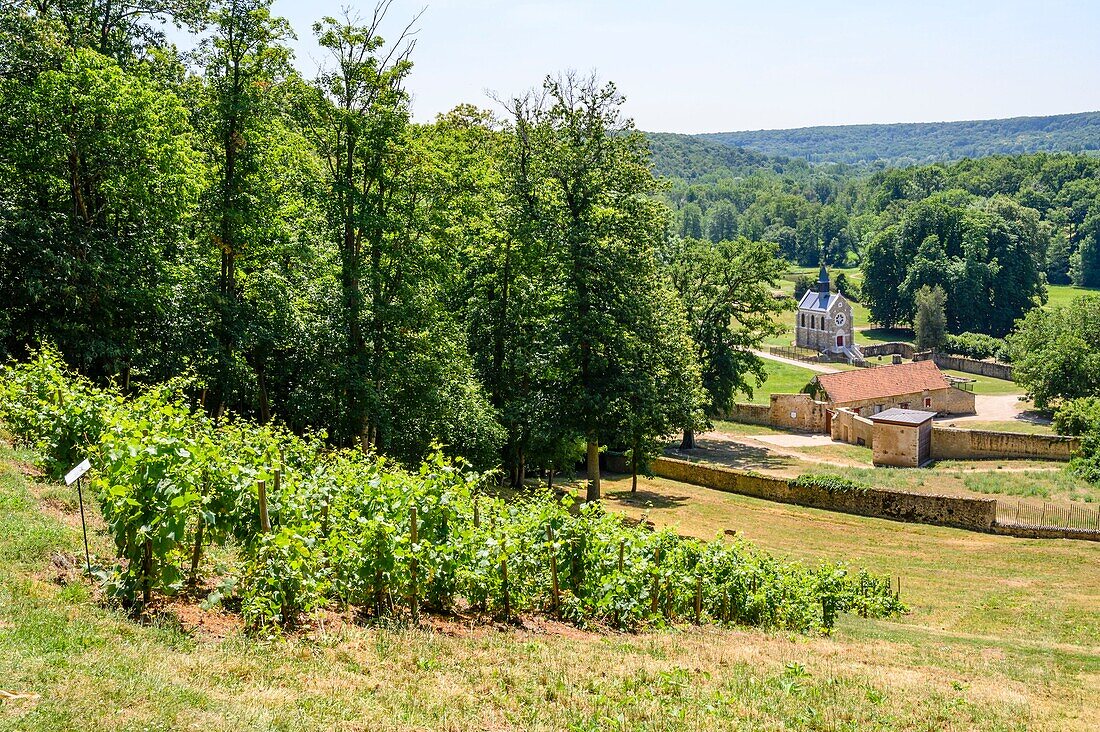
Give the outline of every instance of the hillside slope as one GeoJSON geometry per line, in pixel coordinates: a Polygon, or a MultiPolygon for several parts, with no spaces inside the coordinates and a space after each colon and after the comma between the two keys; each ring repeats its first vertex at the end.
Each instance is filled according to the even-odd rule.
{"type": "Polygon", "coordinates": [[[825,126],[790,129],[711,133],[694,136],[699,139],[772,156],[803,158],[811,162],[836,162],[854,164],[880,162],[896,165],[952,160],[996,154],[1014,154],[1043,151],[1081,152],[1100,151],[1100,111],[1050,116],[952,122],[825,126]]]}

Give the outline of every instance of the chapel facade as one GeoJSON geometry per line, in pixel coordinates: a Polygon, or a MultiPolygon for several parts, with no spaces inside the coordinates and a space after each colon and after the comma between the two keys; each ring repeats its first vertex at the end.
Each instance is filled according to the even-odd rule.
{"type": "Polygon", "coordinates": [[[862,358],[854,341],[854,327],[851,306],[842,293],[830,293],[830,281],[826,268],[822,264],[816,284],[803,295],[798,305],[795,326],[795,345],[817,351],[844,355],[850,358],[862,358]]]}

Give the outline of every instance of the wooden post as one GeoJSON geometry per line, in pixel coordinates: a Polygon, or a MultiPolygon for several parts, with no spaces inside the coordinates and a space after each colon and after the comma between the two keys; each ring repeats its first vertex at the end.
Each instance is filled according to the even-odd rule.
{"type": "Polygon", "coordinates": [[[553,610],[556,616],[560,614],[559,593],[560,593],[556,551],[553,544],[553,534],[551,526],[547,525],[546,533],[549,546],[551,576],[552,582],[552,604],[553,610]]]}
{"type": "Polygon", "coordinates": [[[623,572],[624,566],[624,541],[620,539],[618,550],[618,570],[620,574],[623,572]]]}
{"type": "MultiPolygon", "coordinates": [[[[411,586],[411,609],[414,622],[419,622],[418,578],[418,561],[415,554],[411,557],[410,564],[411,586]]],[[[415,505],[410,508],[410,525],[411,551],[415,552],[415,549],[418,542],[418,534],[417,511],[415,505]]]]}
{"type": "Polygon", "coordinates": [[[654,564],[654,574],[651,595],[651,614],[656,615],[658,610],[659,576],[658,570],[660,555],[660,549],[658,546],[655,551],[654,564]]]}
{"type": "Polygon", "coordinates": [[[205,408],[205,404],[207,393],[207,389],[204,387],[202,390],[200,398],[200,403],[199,401],[200,408],[205,408]]]}
{"type": "Polygon", "coordinates": [[[502,585],[505,620],[509,619],[511,614],[510,601],[510,596],[508,584],[508,577],[506,559],[502,557],[501,561],[502,585]]]}
{"type": "Polygon", "coordinates": [[[695,623],[699,625],[701,618],[702,588],[701,577],[697,575],[696,582],[694,604],[695,623]]]}
{"type": "Polygon", "coordinates": [[[257,481],[261,531],[264,533],[270,533],[271,527],[268,511],[266,488],[266,481],[262,480],[257,481]]]}
{"type": "Polygon", "coordinates": [[[480,527],[479,502],[479,498],[475,494],[473,501],[473,521],[475,528],[480,527]]]}

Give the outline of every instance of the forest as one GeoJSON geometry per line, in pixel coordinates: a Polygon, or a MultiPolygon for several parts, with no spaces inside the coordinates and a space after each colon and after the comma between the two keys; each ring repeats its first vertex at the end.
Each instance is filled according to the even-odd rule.
{"type": "Polygon", "coordinates": [[[949,161],[993,155],[1022,154],[1046,151],[1095,152],[1100,150],[1100,111],[1075,114],[950,122],[875,124],[812,127],[796,129],[765,130],[703,134],[697,138],[729,146],[746,148],[768,155],[795,157],[811,161],[854,164],[907,165],[949,161]]]}
{"type": "Polygon", "coordinates": [[[502,467],[512,485],[588,463],[591,497],[598,497],[600,450],[624,450],[637,471],[675,433],[691,434],[765,378],[763,366],[749,350],[782,331],[777,318],[791,303],[772,294],[791,263],[860,265],[865,274],[861,297],[877,322],[888,327],[913,321],[917,291],[937,285],[945,291],[948,330],[1001,337],[1057,283],[1100,284],[1100,160],[1079,154],[1042,153],[879,170],[772,157],[680,135],[643,135],[623,113],[623,96],[613,83],[571,73],[552,75],[512,95],[459,107],[426,124],[412,121],[407,83],[415,63],[414,28],[382,2],[367,19],[321,17],[310,30],[328,57],[314,79],[295,68],[289,43],[295,32],[264,0],[162,3],[9,3],[0,12],[0,356],[22,360],[42,344],[55,347],[78,374],[127,394],[177,377],[189,377],[204,409],[215,419],[234,414],[298,431],[322,430],[333,445],[365,447],[414,465],[438,446],[480,468],[502,467]],[[187,28],[202,40],[185,54],[164,38],[162,21],[187,28]]]}
{"type": "Polygon", "coordinates": [[[296,71],[288,43],[295,31],[262,0],[226,0],[206,6],[178,0],[167,3],[11,3],[0,14],[0,302],[0,356],[24,360],[40,344],[56,348],[80,375],[126,394],[178,377],[191,379],[195,398],[214,419],[237,415],[302,431],[322,430],[332,445],[363,447],[414,465],[438,446],[480,468],[503,466],[512,484],[540,471],[546,478],[588,460],[591,497],[599,497],[598,453],[609,445],[626,450],[637,466],[673,432],[690,432],[764,372],[746,348],[773,331],[772,316],[786,306],[769,295],[785,269],[774,244],[741,238],[686,243],[667,236],[670,214],[649,163],[645,139],[622,113],[622,96],[613,84],[573,74],[551,76],[484,109],[464,105],[425,125],[412,122],[406,85],[415,61],[413,31],[382,2],[366,20],[321,18],[311,28],[328,57],[315,79],[296,71]],[[202,38],[195,51],[183,55],[161,33],[162,20],[187,28],[202,38]]]}
{"type": "Polygon", "coordinates": [[[781,158],[752,171],[717,164],[694,145],[665,140],[652,146],[657,169],[679,166],[686,174],[673,178],[663,195],[675,212],[672,235],[716,241],[737,236],[776,243],[782,256],[802,266],[815,266],[822,258],[827,264],[864,269],[863,296],[876,322],[888,327],[912,321],[915,290],[937,284],[952,295],[947,308],[952,332],[981,332],[1003,337],[1033,304],[1044,302],[1046,283],[1100,287],[1100,159],[1081,154],[1055,153],[990,157],[874,171],[838,165],[811,165],[781,158]]]}

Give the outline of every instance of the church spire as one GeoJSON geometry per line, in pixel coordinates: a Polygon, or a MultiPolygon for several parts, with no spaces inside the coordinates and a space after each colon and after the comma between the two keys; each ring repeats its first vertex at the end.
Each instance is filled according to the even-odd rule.
{"type": "Polygon", "coordinates": [[[830,291],[830,280],[824,263],[822,263],[820,268],[816,291],[820,294],[828,294],[830,291]]]}

